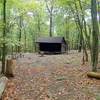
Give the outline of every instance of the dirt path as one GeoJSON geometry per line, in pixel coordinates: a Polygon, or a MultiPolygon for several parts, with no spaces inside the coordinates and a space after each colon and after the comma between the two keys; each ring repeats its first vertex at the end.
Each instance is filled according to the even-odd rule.
{"type": "Polygon", "coordinates": [[[65,54],[61,55],[44,55],[43,57],[39,57],[41,56],[37,54],[30,54],[26,53],[24,58],[21,58],[16,61],[16,65],[14,73],[15,75],[16,76],[12,79],[10,79],[3,97],[3,100],[97,100],[94,98],[99,95],[100,91],[100,80],[92,79],[91,79],[86,76],[86,72],[90,70],[89,66],[91,66],[88,63],[84,65],[82,65],[81,58],[81,54],[75,53],[77,52],[73,52],[68,55],[65,54]]]}

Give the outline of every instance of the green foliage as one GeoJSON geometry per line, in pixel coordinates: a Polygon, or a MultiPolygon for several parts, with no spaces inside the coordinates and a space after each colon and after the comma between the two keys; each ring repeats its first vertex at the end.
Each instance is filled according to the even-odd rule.
{"type": "MultiPolygon", "coordinates": [[[[41,1],[33,0],[7,0],[7,37],[6,42],[8,46],[9,47],[19,45],[25,46],[31,50],[32,50],[32,46],[34,48],[36,38],[40,36],[48,36],[49,30],[49,12],[47,11],[46,4],[45,0],[39,0],[41,1]],[[20,28],[22,32],[21,37],[21,43],[19,43],[19,32],[20,28]],[[19,26],[19,20],[21,16],[22,18],[22,27],[19,26]],[[26,41],[25,38],[25,34],[26,36],[26,41]]],[[[77,27],[75,20],[77,20],[75,5],[76,4],[78,12],[78,14],[81,20],[82,20],[82,13],[79,4],[78,0],[46,0],[48,3],[50,8],[51,6],[49,5],[53,5],[53,36],[63,36],[67,39],[66,40],[70,42],[71,47],[71,49],[73,44],[75,44],[75,48],[78,41],[78,37],[80,33],[77,27]],[[74,12],[75,14],[72,13],[74,12]]],[[[86,19],[89,18],[90,18],[90,14],[88,14],[88,10],[90,9],[90,0],[81,0],[81,3],[83,8],[83,12],[86,19]]],[[[2,0],[0,0],[0,37],[2,36],[2,30],[3,26],[2,21],[2,0]]],[[[90,19],[87,20],[87,25],[91,25],[90,19]]],[[[89,32],[89,28],[88,31],[87,35],[90,36],[89,32]]],[[[2,44],[2,39],[0,39],[0,44],[2,44]]],[[[86,41],[86,37],[84,33],[84,37],[86,41]]]]}

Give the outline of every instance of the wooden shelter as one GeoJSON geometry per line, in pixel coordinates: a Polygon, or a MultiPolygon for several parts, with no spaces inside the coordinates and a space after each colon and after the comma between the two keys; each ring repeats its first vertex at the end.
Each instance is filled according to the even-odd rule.
{"type": "Polygon", "coordinates": [[[38,39],[37,37],[36,43],[37,43],[39,47],[39,51],[41,52],[41,51],[45,52],[56,53],[62,53],[66,52],[68,46],[66,42],[64,37],[39,37],[38,39]]]}

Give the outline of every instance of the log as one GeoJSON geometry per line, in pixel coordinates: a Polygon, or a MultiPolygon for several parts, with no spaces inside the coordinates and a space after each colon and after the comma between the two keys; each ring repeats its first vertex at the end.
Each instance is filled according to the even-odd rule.
{"type": "Polygon", "coordinates": [[[0,100],[2,97],[2,95],[5,89],[6,85],[8,81],[9,80],[5,77],[1,77],[0,80],[0,100]]]}
{"type": "Polygon", "coordinates": [[[87,75],[88,77],[100,79],[100,73],[94,72],[88,72],[87,75]]]}
{"type": "Polygon", "coordinates": [[[7,77],[13,77],[14,76],[13,73],[14,66],[13,61],[12,59],[7,59],[6,66],[6,72],[5,72],[7,77]]]}

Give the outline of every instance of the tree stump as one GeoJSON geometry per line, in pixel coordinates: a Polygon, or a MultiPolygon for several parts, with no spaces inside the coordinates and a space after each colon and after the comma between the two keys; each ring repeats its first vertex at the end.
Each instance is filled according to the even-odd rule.
{"type": "Polygon", "coordinates": [[[6,85],[8,81],[9,80],[5,77],[1,77],[0,80],[0,100],[2,100],[1,97],[2,99],[2,95],[5,89],[6,85]]]}
{"type": "Polygon", "coordinates": [[[44,57],[44,52],[42,51],[41,53],[40,51],[41,57],[44,57]]]}
{"type": "Polygon", "coordinates": [[[6,64],[6,71],[5,72],[7,77],[13,77],[14,76],[13,73],[13,68],[14,70],[13,66],[14,68],[13,60],[11,59],[7,59],[6,64]]]}

